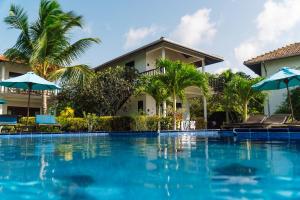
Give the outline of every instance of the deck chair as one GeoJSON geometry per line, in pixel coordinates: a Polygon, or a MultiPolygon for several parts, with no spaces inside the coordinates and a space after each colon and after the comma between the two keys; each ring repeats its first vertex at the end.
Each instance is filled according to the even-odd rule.
{"type": "Polygon", "coordinates": [[[9,130],[9,128],[4,128],[7,127],[11,126],[16,127],[17,125],[17,121],[18,117],[14,115],[0,115],[0,132],[1,134],[2,130],[9,130]]]}
{"type": "Polygon", "coordinates": [[[223,125],[222,128],[225,129],[242,128],[253,127],[258,126],[258,127],[262,125],[262,124],[266,118],[266,116],[264,115],[253,115],[249,117],[246,122],[242,123],[234,123],[223,125]]]}
{"type": "Polygon", "coordinates": [[[285,124],[291,116],[290,114],[275,114],[273,115],[272,115],[265,120],[262,125],[263,128],[269,128],[280,127],[285,126],[285,124]]]}
{"type": "Polygon", "coordinates": [[[54,127],[58,127],[60,130],[61,126],[61,125],[57,123],[55,116],[51,115],[36,115],[35,119],[36,127],[37,128],[43,126],[54,127]]]}

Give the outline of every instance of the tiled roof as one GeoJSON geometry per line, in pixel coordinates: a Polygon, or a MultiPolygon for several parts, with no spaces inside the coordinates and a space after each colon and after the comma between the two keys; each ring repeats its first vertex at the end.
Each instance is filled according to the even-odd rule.
{"type": "Polygon", "coordinates": [[[294,43],[281,48],[275,50],[264,54],[251,59],[244,62],[245,65],[249,67],[260,63],[266,61],[289,57],[300,55],[300,43],[294,43]]]}
{"type": "Polygon", "coordinates": [[[9,61],[4,55],[0,55],[0,62],[5,62],[9,61]]]}

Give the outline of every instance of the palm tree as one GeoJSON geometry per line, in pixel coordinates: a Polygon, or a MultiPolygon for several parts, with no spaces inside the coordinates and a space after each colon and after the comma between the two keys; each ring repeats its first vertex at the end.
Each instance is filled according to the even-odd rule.
{"type": "Polygon", "coordinates": [[[152,76],[144,76],[140,77],[135,93],[138,95],[142,93],[146,93],[151,96],[152,96],[156,103],[156,112],[158,116],[158,129],[157,127],[158,132],[159,132],[161,128],[160,119],[160,115],[161,111],[160,106],[169,96],[168,90],[166,86],[163,82],[162,79],[162,75],[154,75],[152,76]]]}
{"type": "Polygon", "coordinates": [[[251,100],[262,99],[265,97],[265,93],[264,95],[261,91],[256,91],[251,88],[251,86],[255,84],[260,81],[261,81],[261,78],[247,78],[243,77],[240,75],[234,75],[232,79],[226,85],[224,92],[225,97],[230,103],[231,101],[231,107],[234,107],[238,112],[242,114],[242,118],[244,122],[247,120],[248,116],[248,106],[251,100]]]}
{"type": "Polygon", "coordinates": [[[162,59],[157,62],[158,67],[166,69],[163,75],[162,80],[168,89],[173,102],[173,129],[176,130],[176,105],[177,97],[184,100],[185,96],[184,90],[188,87],[192,86],[196,86],[200,88],[205,96],[208,91],[208,81],[206,75],[197,70],[195,66],[190,64],[186,64],[179,61],[174,62],[166,59],[162,59]]]}
{"type": "MultiPolygon", "coordinates": [[[[36,74],[44,78],[50,80],[59,80],[62,82],[70,80],[75,80],[83,82],[90,76],[92,72],[87,65],[76,65],[72,66],[72,64],[78,57],[84,53],[86,49],[92,45],[92,43],[99,43],[99,39],[95,38],[83,38],[71,44],[70,31],[77,27],[78,28],[82,28],[83,24],[82,17],[77,15],[71,11],[69,12],[64,12],[59,3],[55,0],[41,0],[39,10],[39,16],[37,20],[32,23],[28,23],[28,15],[23,9],[15,5],[11,5],[9,14],[4,21],[10,28],[19,30],[20,34],[14,46],[6,51],[4,55],[12,61],[16,61],[28,64],[36,74]]],[[[46,91],[43,91],[42,95],[43,107],[43,113],[47,113],[47,100],[46,91]]]]}

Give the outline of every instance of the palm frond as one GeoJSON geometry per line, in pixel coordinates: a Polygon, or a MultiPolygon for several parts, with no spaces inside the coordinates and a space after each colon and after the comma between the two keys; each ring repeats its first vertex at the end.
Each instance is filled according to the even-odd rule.
{"type": "Polygon", "coordinates": [[[91,77],[92,77],[94,72],[86,65],[74,65],[76,66],[64,67],[63,67],[55,71],[50,75],[49,79],[52,80],[59,80],[63,83],[65,83],[69,81],[78,83],[81,85],[85,84],[86,81],[91,77]]]}
{"type": "Polygon", "coordinates": [[[99,39],[95,38],[83,38],[85,39],[81,39],[64,49],[63,50],[60,54],[55,57],[56,62],[60,65],[66,66],[64,65],[70,65],[73,61],[77,59],[84,53],[86,49],[92,45],[94,43],[99,43],[100,41],[99,39]]]}

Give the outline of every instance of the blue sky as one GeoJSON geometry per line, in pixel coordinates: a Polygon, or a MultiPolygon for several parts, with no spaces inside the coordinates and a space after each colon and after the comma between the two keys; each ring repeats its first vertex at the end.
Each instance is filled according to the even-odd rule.
{"type": "MultiPolygon", "coordinates": [[[[73,35],[74,39],[85,37],[99,37],[102,41],[101,45],[96,45],[89,49],[77,62],[87,64],[94,67],[108,60],[135,48],[164,36],[170,39],[203,51],[221,56],[226,60],[222,63],[207,67],[208,71],[216,73],[228,68],[252,74],[250,70],[243,66],[242,61],[265,52],[300,40],[300,0],[189,0],[153,0],[149,1],[133,0],[100,0],[71,0],[58,0],[66,11],[72,10],[79,14],[84,16],[85,25],[83,30],[74,30],[73,35]]],[[[11,3],[22,6],[28,13],[31,20],[36,19],[39,2],[38,0],[0,0],[0,54],[13,45],[19,32],[10,29],[3,23],[3,19],[7,14],[11,3]]]]}

